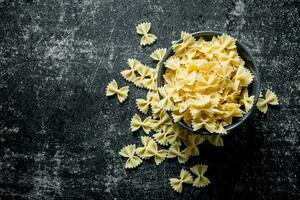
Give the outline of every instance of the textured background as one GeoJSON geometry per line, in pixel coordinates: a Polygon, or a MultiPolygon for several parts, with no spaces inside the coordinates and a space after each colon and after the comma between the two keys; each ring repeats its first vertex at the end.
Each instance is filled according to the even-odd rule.
{"type": "Polygon", "coordinates": [[[300,102],[299,43],[299,1],[280,0],[276,1],[231,0],[213,1],[180,1],[70,0],[29,1],[21,0],[10,1],[0,0],[0,178],[0,199],[210,199],[247,199],[299,199],[299,137],[300,121],[299,106],[300,102]],[[155,66],[148,55],[157,47],[168,47],[171,41],[179,38],[181,30],[192,32],[202,30],[214,30],[226,32],[237,38],[250,48],[260,68],[263,88],[270,88],[278,94],[281,105],[270,109],[267,114],[256,113],[244,126],[225,137],[225,147],[221,149],[205,144],[200,147],[201,157],[187,162],[186,168],[196,163],[205,163],[209,165],[208,176],[213,184],[203,189],[197,189],[187,186],[181,195],[172,191],[168,183],[168,178],[177,176],[182,167],[174,160],[169,160],[157,167],[152,161],[146,162],[135,170],[123,170],[124,161],[118,154],[119,149],[126,144],[137,143],[140,133],[132,134],[129,130],[130,117],[137,111],[135,107],[135,98],[143,96],[145,92],[130,85],[130,97],[121,107],[115,98],[107,98],[104,91],[107,84],[114,78],[122,85],[128,84],[120,77],[119,72],[127,67],[126,62],[129,57],[136,58],[149,65],[155,66]],[[152,21],[152,32],[159,36],[154,46],[142,48],[138,45],[140,37],[135,32],[135,26],[142,21],[152,21]]]}

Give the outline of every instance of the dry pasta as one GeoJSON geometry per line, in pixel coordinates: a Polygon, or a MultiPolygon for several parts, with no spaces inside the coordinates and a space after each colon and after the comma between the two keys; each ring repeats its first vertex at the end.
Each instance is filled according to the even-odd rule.
{"type": "Polygon", "coordinates": [[[175,54],[169,58],[164,64],[167,69],[163,77],[165,84],[158,90],[162,97],[158,106],[172,112],[174,123],[182,120],[187,124],[192,126],[194,131],[196,131],[203,128],[212,133],[226,134],[227,133],[224,127],[232,123],[233,118],[241,117],[252,108],[254,100],[254,96],[249,96],[247,88],[250,85],[254,78],[250,70],[244,67],[244,61],[238,56],[234,39],[224,34],[214,38],[210,41],[206,41],[201,38],[197,40],[190,34],[183,32],[181,33],[182,43],[173,43],[172,47],[175,54]]]}
{"type": "Polygon", "coordinates": [[[179,180],[178,178],[171,178],[169,179],[171,187],[177,192],[181,193],[183,188],[183,183],[187,184],[191,184],[193,183],[193,179],[192,175],[187,171],[188,170],[182,169],[180,173],[180,176],[179,180]]]}
{"type": "Polygon", "coordinates": [[[120,103],[123,103],[126,99],[128,97],[129,87],[127,86],[123,86],[125,87],[118,88],[118,85],[116,81],[114,80],[112,81],[108,84],[108,85],[106,89],[106,96],[111,96],[117,94],[117,97],[120,103]]]}
{"type": "Polygon", "coordinates": [[[257,105],[257,107],[261,112],[266,113],[268,108],[268,104],[273,105],[278,105],[279,103],[278,98],[275,93],[268,89],[265,94],[265,98],[262,98],[262,94],[258,100],[256,107],[257,105]]]}
{"type": "Polygon", "coordinates": [[[157,38],[154,34],[152,34],[148,33],[151,27],[151,23],[147,22],[146,22],[139,24],[136,28],[137,33],[141,35],[142,35],[142,37],[140,43],[141,46],[150,45],[154,43],[157,38]]]}
{"type": "MultiPolygon", "coordinates": [[[[241,117],[253,108],[254,96],[249,96],[248,87],[254,78],[251,72],[245,67],[245,63],[238,55],[234,39],[224,34],[214,38],[210,41],[206,41],[202,38],[196,39],[186,32],[181,33],[182,43],[173,43],[172,47],[175,54],[166,60],[163,64],[167,69],[163,76],[165,85],[158,89],[156,85],[158,68],[166,52],[166,48],[159,48],[152,52],[150,56],[157,64],[156,68],[152,68],[143,64],[136,59],[128,59],[128,69],[123,70],[121,74],[124,79],[140,88],[148,90],[146,97],[136,99],[136,105],[139,111],[144,114],[151,112],[151,116],[146,116],[143,121],[137,113],[131,118],[130,127],[132,132],[142,129],[150,136],[141,136],[141,146],[129,145],[122,148],[119,153],[123,157],[127,158],[124,168],[135,168],[145,160],[153,158],[156,165],[160,164],[167,158],[176,158],[179,163],[186,163],[191,156],[196,156],[200,154],[199,146],[206,140],[211,144],[217,147],[224,147],[224,142],[221,135],[202,136],[193,134],[172,122],[183,121],[197,130],[204,128],[210,132],[221,134],[226,134],[225,127],[231,124],[235,117],[241,117]],[[171,117],[165,111],[171,111],[171,117]],[[158,91],[163,98],[159,98],[158,91]]],[[[189,169],[197,177],[193,180],[192,174],[182,168],[179,178],[170,178],[170,185],[175,191],[181,193],[183,189],[183,183],[191,184],[195,187],[204,187],[210,184],[210,180],[204,176],[209,166],[198,164],[189,169]]],[[[142,35],[140,44],[143,46],[151,44],[156,40],[156,36],[149,33],[152,23],[141,23],[136,28],[138,34],[142,35]]],[[[106,88],[106,96],[117,95],[120,102],[124,102],[128,95],[129,88],[126,86],[119,89],[114,79],[106,88]]],[[[261,95],[256,106],[261,111],[266,113],[269,105],[278,105],[278,98],[272,91],[267,90],[264,99],[261,95]]]]}
{"type": "Polygon", "coordinates": [[[131,121],[130,128],[132,132],[136,131],[141,128],[143,129],[145,133],[149,134],[149,133],[151,130],[151,120],[152,120],[150,116],[146,118],[142,121],[139,115],[135,114],[132,118],[131,121]]]}
{"type": "Polygon", "coordinates": [[[196,187],[204,187],[208,185],[209,183],[210,185],[210,180],[206,177],[204,175],[205,172],[207,171],[208,167],[207,165],[196,165],[191,168],[190,167],[191,172],[197,176],[194,180],[193,182],[193,186],[196,187]]]}
{"type": "Polygon", "coordinates": [[[129,159],[126,160],[125,168],[130,168],[128,169],[134,168],[141,164],[142,162],[142,161],[139,157],[135,155],[136,147],[136,145],[129,145],[124,147],[120,150],[119,154],[124,157],[129,159]]]}

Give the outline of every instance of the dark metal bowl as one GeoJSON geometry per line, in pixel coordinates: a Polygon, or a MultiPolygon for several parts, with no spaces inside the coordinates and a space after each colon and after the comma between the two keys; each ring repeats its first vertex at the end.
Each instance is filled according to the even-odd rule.
{"type": "MultiPolygon", "coordinates": [[[[259,96],[260,90],[260,82],[259,71],[257,67],[256,63],[252,56],[250,52],[242,43],[237,40],[236,43],[238,55],[245,61],[245,67],[249,69],[252,73],[254,75],[254,79],[252,83],[248,86],[249,96],[254,95],[254,104],[251,110],[242,117],[234,119],[232,124],[224,127],[227,132],[236,128],[249,118],[250,115],[254,112],[257,101],[259,96]]],[[[165,73],[166,69],[164,63],[168,58],[174,54],[171,46],[167,51],[160,64],[158,73],[157,84],[158,87],[162,87],[164,84],[163,74],[165,73]]],[[[196,32],[191,34],[197,39],[201,37],[206,40],[211,40],[213,36],[218,36],[223,34],[221,32],[211,31],[202,31],[196,32]]],[[[193,132],[193,128],[187,124],[182,120],[176,123],[186,129],[192,132],[197,133],[203,135],[215,135],[218,133],[210,133],[203,129],[201,129],[193,132]]],[[[182,42],[182,39],[175,42],[178,43],[182,42]]],[[[172,118],[170,111],[167,111],[171,118],[172,118]]],[[[162,98],[161,94],[158,95],[162,98]]]]}

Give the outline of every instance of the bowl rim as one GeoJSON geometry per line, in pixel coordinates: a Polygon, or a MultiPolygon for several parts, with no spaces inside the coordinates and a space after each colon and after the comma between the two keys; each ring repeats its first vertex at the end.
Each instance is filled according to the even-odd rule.
{"type": "MultiPolygon", "coordinates": [[[[258,100],[260,92],[260,81],[259,70],[252,54],[248,48],[237,39],[235,37],[237,43],[239,47],[243,49],[249,57],[249,61],[252,62],[253,66],[254,80],[252,81],[256,81],[256,85],[257,89],[254,94],[254,99],[253,106],[244,116],[240,118],[240,120],[235,123],[231,124],[228,126],[224,127],[227,132],[228,133],[239,126],[249,118],[256,109],[256,104],[258,100]]],[[[161,61],[160,60],[157,78],[157,88],[159,88],[163,86],[162,79],[163,73],[164,63],[173,52],[172,46],[170,47],[169,47],[161,61]]],[[[217,133],[211,133],[204,129],[200,129],[196,131],[192,130],[194,129],[181,120],[180,121],[175,123],[170,112],[171,111],[166,111],[172,120],[174,124],[177,124],[191,132],[202,135],[220,135],[217,133]]],[[[212,31],[199,31],[197,32],[191,33],[191,35],[197,38],[198,38],[202,36],[218,36],[224,34],[230,35],[224,32],[212,31]]],[[[175,43],[178,43],[182,42],[182,39],[175,41],[175,43]]],[[[162,97],[158,89],[158,94],[160,99],[162,99],[162,97]]]]}

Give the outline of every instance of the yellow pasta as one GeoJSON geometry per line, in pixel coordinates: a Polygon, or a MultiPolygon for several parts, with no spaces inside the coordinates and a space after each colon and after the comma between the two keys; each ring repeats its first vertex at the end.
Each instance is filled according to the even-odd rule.
{"type": "Polygon", "coordinates": [[[208,185],[209,183],[210,185],[210,181],[206,176],[205,178],[204,174],[207,170],[208,166],[206,165],[196,165],[191,168],[190,167],[191,172],[195,174],[197,177],[194,179],[193,184],[194,187],[204,187],[208,185]]]}
{"type": "MultiPolygon", "coordinates": [[[[141,146],[129,145],[122,148],[119,153],[123,157],[127,158],[124,168],[134,168],[140,165],[143,161],[154,159],[155,164],[159,165],[167,158],[174,158],[181,164],[186,163],[192,155],[197,157],[200,153],[199,146],[206,140],[211,144],[217,147],[224,147],[224,142],[220,134],[226,134],[226,126],[232,124],[234,118],[241,117],[253,108],[254,96],[249,96],[248,86],[252,83],[254,77],[250,70],[245,67],[245,63],[238,54],[235,39],[225,34],[217,37],[213,37],[211,41],[206,41],[202,38],[196,39],[190,34],[182,31],[181,35],[182,43],[172,43],[174,54],[163,63],[167,70],[163,73],[164,84],[161,88],[157,88],[157,80],[158,68],[166,52],[166,48],[159,48],[152,52],[150,56],[157,63],[156,68],[152,68],[143,64],[136,59],[128,59],[128,69],[123,70],[121,74],[124,79],[138,87],[148,90],[146,97],[136,99],[136,105],[139,111],[144,114],[151,113],[143,119],[136,113],[132,118],[130,124],[130,128],[132,132],[142,129],[148,136],[141,136],[141,146]],[[182,121],[196,130],[205,129],[209,132],[219,134],[217,135],[203,136],[191,133],[174,123],[182,121]],[[163,145],[166,149],[158,148],[163,145]],[[166,111],[170,111],[171,117],[169,115],[166,111]],[[153,135],[148,134],[152,131],[153,135]]],[[[210,184],[210,180],[204,176],[209,166],[198,164],[189,169],[196,176],[194,180],[190,172],[184,169],[181,170],[179,178],[173,178],[169,179],[172,188],[181,194],[184,184],[191,184],[195,187],[204,187],[210,184]]],[[[152,23],[141,23],[136,28],[137,33],[142,36],[140,44],[143,46],[152,44],[156,40],[156,36],[149,33],[152,23]]],[[[106,88],[106,96],[116,95],[121,103],[128,97],[129,86],[118,88],[117,82],[113,80],[106,88]]],[[[261,94],[256,107],[266,114],[269,105],[278,105],[278,98],[272,91],[268,90],[263,98],[261,94]]]]}
{"type": "Polygon", "coordinates": [[[239,101],[244,105],[246,112],[249,112],[253,106],[254,100],[254,95],[253,95],[249,97],[248,92],[247,88],[246,90],[245,88],[242,94],[242,99],[239,101]]]}
{"type": "Polygon", "coordinates": [[[154,152],[156,144],[154,140],[150,137],[146,136],[142,136],[141,139],[141,141],[144,146],[142,147],[138,147],[136,150],[137,155],[143,159],[147,159],[155,155],[154,152]]]}
{"type": "Polygon", "coordinates": [[[213,145],[219,147],[223,147],[224,145],[224,143],[222,137],[219,135],[214,135],[210,136],[207,136],[207,140],[213,145]]]}
{"type": "Polygon", "coordinates": [[[136,146],[137,145],[130,145],[126,146],[120,150],[119,154],[124,157],[129,159],[126,160],[125,168],[130,168],[128,169],[134,168],[141,164],[142,162],[142,160],[137,156],[135,156],[136,146]]]}
{"type": "Polygon", "coordinates": [[[156,164],[157,165],[161,164],[165,159],[167,154],[167,150],[163,149],[161,149],[159,150],[157,145],[155,141],[150,137],[146,136],[142,136],[141,138],[142,144],[145,146],[137,148],[136,151],[137,155],[143,159],[147,159],[151,157],[154,157],[154,160],[156,164]]]}
{"type": "Polygon", "coordinates": [[[250,71],[244,67],[244,61],[239,57],[236,49],[235,40],[229,36],[224,34],[217,37],[213,37],[211,41],[206,41],[201,38],[197,40],[190,34],[183,32],[181,33],[182,43],[173,43],[172,47],[175,54],[166,60],[164,64],[166,68],[166,72],[163,76],[165,84],[158,90],[162,97],[159,104],[157,104],[157,108],[163,108],[168,111],[171,111],[174,122],[183,121],[187,124],[192,126],[194,131],[196,131],[203,128],[212,133],[227,134],[225,127],[231,124],[234,118],[241,117],[252,108],[254,97],[248,95],[247,87],[250,85],[254,77],[250,71]],[[241,110],[243,106],[246,110],[241,110]]]}
{"type": "Polygon", "coordinates": [[[151,116],[148,117],[143,120],[145,121],[142,121],[139,115],[136,114],[132,117],[131,121],[130,128],[132,132],[136,131],[141,128],[143,129],[145,133],[149,134],[151,130],[151,120],[152,122],[151,116]]]}
{"type": "Polygon", "coordinates": [[[161,129],[156,129],[156,134],[153,135],[154,139],[161,145],[165,146],[168,145],[168,137],[171,133],[172,135],[172,127],[169,125],[162,125],[161,129]]]}
{"type": "Polygon", "coordinates": [[[259,110],[264,113],[266,113],[268,108],[268,104],[273,105],[278,105],[279,103],[278,98],[275,93],[268,89],[266,93],[265,94],[265,98],[260,97],[258,100],[257,105],[256,105],[259,110]]]}
{"type": "Polygon", "coordinates": [[[136,99],[136,104],[140,112],[145,113],[143,114],[147,114],[147,113],[151,105],[152,95],[152,93],[148,92],[146,98],[147,99],[136,99]]]}
{"type": "Polygon", "coordinates": [[[157,131],[160,131],[161,130],[163,126],[167,125],[171,125],[173,124],[168,114],[163,110],[161,110],[159,114],[159,115],[158,119],[152,120],[152,128],[157,131]]]}
{"type": "Polygon", "coordinates": [[[191,184],[193,183],[193,179],[192,175],[187,171],[188,170],[182,169],[180,173],[180,176],[179,180],[178,178],[171,178],[169,179],[171,187],[177,192],[181,193],[183,188],[183,183],[187,184],[191,184]]]}
{"type": "Polygon", "coordinates": [[[158,49],[157,49],[151,53],[150,57],[154,60],[160,62],[163,58],[166,53],[166,48],[160,48],[158,49]]]}
{"type": "Polygon", "coordinates": [[[108,84],[108,85],[106,89],[106,96],[111,96],[116,94],[118,99],[120,103],[123,103],[126,99],[128,97],[129,87],[127,86],[123,86],[125,87],[118,88],[118,85],[116,81],[114,80],[112,81],[108,84]]]}
{"type": "Polygon", "coordinates": [[[127,62],[130,69],[127,70],[123,70],[121,73],[121,74],[125,80],[130,81],[128,82],[132,82],[134,81],[136,77],[135,72],[138,67],[137,66],[142,64],[137,60],[135,59],[128,59],[128,62],[127,62]]]}
{"type": "Polygon", "coordinates": [[[168,157],[169,158],[173,158],[177,157],[179,163],[183,163],[187,162],[187,161],[189,158],[190,154],[190,150],[189,148],[185,148],[185,149],[181,151],[180,148],[180,147],[179,143],[176,143],[172,144],[168,152],[167,158],[168,157]]]}
{"type": "Polygon", "coordinates": [[[148,33],[151,27],[151,23],[147,22],[145,22],[140,24],[136,27],[136,29],[137,33],[141,35],[142,35],[142,37],[140,43],[141,46],[149,45],[153,43],[154,43],[157,38],[154,34],[152,34],[148,33]]]}
{"type": "Polygon", "coordinates": [[[199,135],[192,134],[191,133],[188,137],[186,144],[187,145],[187,149],[189,149],[190,155],[193,156],[198,156],[199,154],[199,152],[198,145],[202,144],[205,140],[205,138],[199,135]]]}

